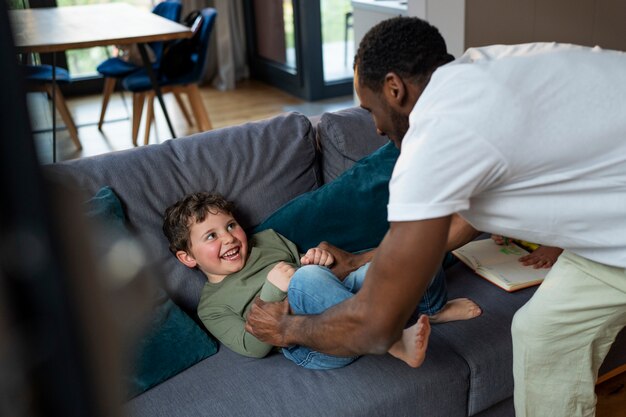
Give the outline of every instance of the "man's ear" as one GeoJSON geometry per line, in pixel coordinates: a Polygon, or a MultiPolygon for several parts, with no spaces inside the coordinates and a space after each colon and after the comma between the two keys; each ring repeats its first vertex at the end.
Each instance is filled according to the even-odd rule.
{"type": "Polygon", "coordinates": [[[194,257],[189,253],[181,250],[176,252],[176,256],[179,261],[185,265],[190,268],[194,268],[198,265],[194,257]]]}
{"type": "Polygon", "coordinates": [[[404,102],[406,98],[407,91],[407,87],[403,79],[397,74],[393,72],[390,72],[386,74],[383,87],[383,93],[388,103],[392,106],[397,109],[403,107],[404,102]]]}

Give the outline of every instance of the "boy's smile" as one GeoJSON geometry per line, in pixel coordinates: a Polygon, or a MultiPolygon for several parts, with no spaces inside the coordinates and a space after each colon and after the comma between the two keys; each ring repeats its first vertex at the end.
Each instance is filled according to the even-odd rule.
{"type": "Polygon", "coordinates": [[[203,222],[192,224],[190,228],[190,248],[188,252],[179,251],[176,256],[186,265],[193,268],[197,266],[207,277],[210,283],[220,283],[226,276],[241,270],[245,265],[248,255],[248,248],[247,237],[244,231],[231,214],[220,212],[215,213],[209,213],[203,222]]]}

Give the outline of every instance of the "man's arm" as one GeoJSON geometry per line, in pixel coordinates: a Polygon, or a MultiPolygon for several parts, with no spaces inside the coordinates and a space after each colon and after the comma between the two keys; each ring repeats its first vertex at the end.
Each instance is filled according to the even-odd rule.
{"type": "Polygon", "coordinates": [[[375,254],[362,288],[356,295],[319,315],[297,316],[288,315],[288,303],[258,303],[252,306],[245,329],[262,341],[280,346],[304,345],[325,353],[345,356],[371,353],[383,355],[400,336],[404,326],[411,315],[441,262],[445,248],[450,225],[450,216],[441,218],[410,222],[392,222],[388,232],[375,254]]]}
{"type": "Polygon", "coordinates": [[[456,249],[475,239],[481,232],[477,230],[473,227],[460,216],[456,213],[451,216],[451,221],[448,236],[446,247],[446,251],[448,252],[456,249]]]}
{"type": "MultiPolygon", "coordinates": [[[[376,248],[365,252],[353,253],[345,251],[327,242],[321,242],[318,247],[329,251],[334,257],[335,261],[331,268],[332,271],[338,278],[343,280],[347,275],[373,259],[376,251],[376,248]]],[[[446,251],[451,251],[456,249],[473,240],[481,233],[475,229],[460,216],[457,214],[452,214],[451,221],[446,246],[446,251]]]]}

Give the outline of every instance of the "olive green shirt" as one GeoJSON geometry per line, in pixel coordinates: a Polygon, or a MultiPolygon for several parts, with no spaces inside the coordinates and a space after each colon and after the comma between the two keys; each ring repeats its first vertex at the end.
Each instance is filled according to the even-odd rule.
{"type": "Polygon", "coordinates": [[[244,268],[238,272],[227,276],[222,282],[215,284],[207,281],[202,291],[197,311],[199,317],[209,332],[214,336],[224,345],[238,353],[246,356],[260,358],[266,356],[273,347],[260,341],[245,331],[245,320],[254,299],[258,295],[265,301],[281,301],[286,297],[286,293],[280,290],[266,280],[268,273],[278,262],[283,261],[296,267],[300,266],[300,257],[296,245],[272,230],[266,230],[249,237],[250,252],[244,268]]]}

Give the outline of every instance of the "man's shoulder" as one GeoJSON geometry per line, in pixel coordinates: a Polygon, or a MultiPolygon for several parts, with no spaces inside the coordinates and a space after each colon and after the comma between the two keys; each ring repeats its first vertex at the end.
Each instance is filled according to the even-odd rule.
{"type": "Polygon", "coordinates": [[[560,52],[567,51],[577,51],[598,52],[602,51],[598,46],[594,48],[572,44],[553,42],[535,42],[531,43],[505,45],[501,44],[468,48],[465,53],[451,64],[458,63],[456,64],[470,63],[482,61],[490,61],[512,57],[528,57],[560,52]]]}

